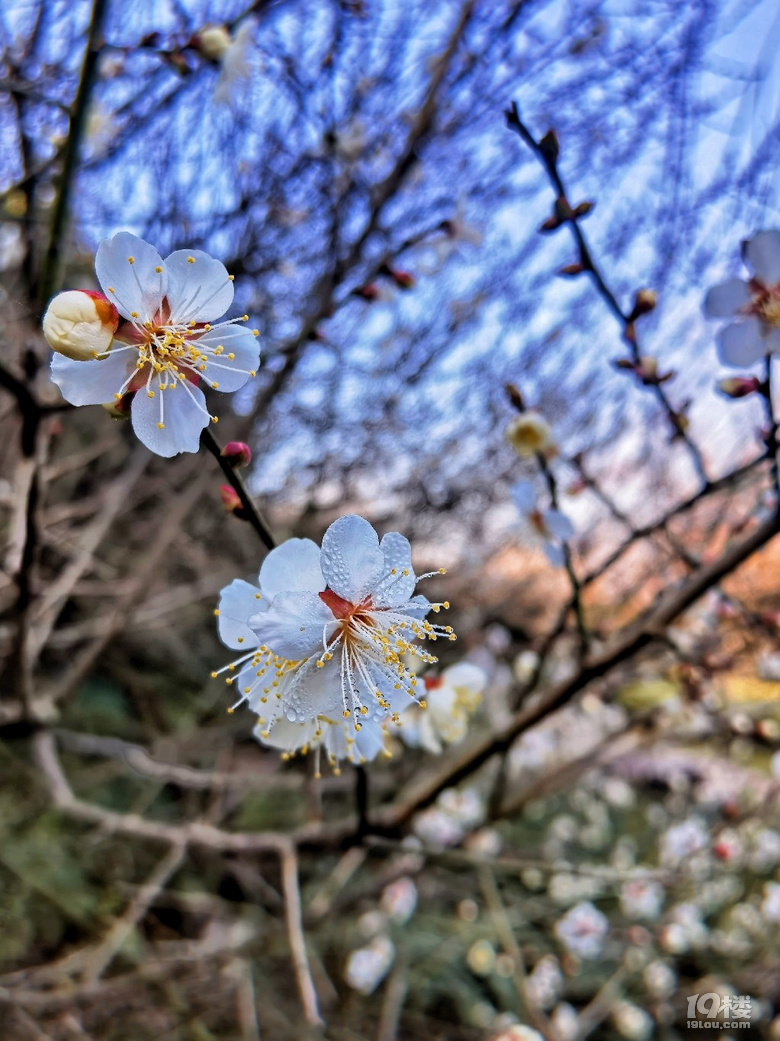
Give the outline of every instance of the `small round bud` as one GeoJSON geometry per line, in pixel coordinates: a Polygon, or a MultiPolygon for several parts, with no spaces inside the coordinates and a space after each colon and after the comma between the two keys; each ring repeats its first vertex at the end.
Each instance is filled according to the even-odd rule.
{"type": "Polygon", "coordinates": [[[220,454],[229,464],[234,470],[246,467],[251,461],[252,455],[250,447],[245,442],[231,441],[225,445],[220,454]]]}
{"type": "Polygon", "coordinates": [[[118,312],[112,303],[99,292],[74,290],[61,293],[52,299],[44,316],[42,325],[45,338],[55,351],[73,360],[82,361],[93,360],[96,356],[109,350],[119,322],[118,312]]]}
{"type": "Polygon", "coordinates": [[[226,512],[234,515],[239,519],[246,520],[247,516],[238,494],[231,485],[220,485],[219,490],[223,506],[226,512]]]}
{"type": "Polygon", "coordinates": [[[632,322],[642,315],[649,313],[655,309],[657,302],[657,294],[652,290],[646,288],[642,288],[636,292],[633,307],[628,321],[632,322]]]}
{"type": "Polygon", "coordinates": [[[718,388],[722,394],[730,398],[736,399],[745,397],[756,392],[760,389],[760,381],[755,377],[731,377],[723,380],[718,384],[718,388]]]}
{"type": "Polygon", "coordinates": [[[401,289],[406,290],[413,288],[416,282],[415,277],[412,273],[403,270],[395,269],[390,269],[390,276],[398,287],[401,289]]]}
{"type": "Polygon", "coordinates": [[[205,26],[197,35],[195,42],[196,46],[204,56],[211,61],[218,62],[222,60],[232,45],[233,41],[228,29],[224,25],[205,26]]]}

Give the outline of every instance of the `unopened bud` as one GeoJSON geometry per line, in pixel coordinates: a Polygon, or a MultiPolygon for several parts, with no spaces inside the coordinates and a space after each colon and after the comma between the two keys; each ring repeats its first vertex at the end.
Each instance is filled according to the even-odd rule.
{"type": "Polygon", "coordinates": [[[353,290],[353,295],[357,296],[367,301],[372,302],[380,298],[380,291],[379,286],[375,283],[367,283],[353,290]]]}
{"type": "Polygon", "coordinates": [[[52,299],[44,316],[42,325],[45,338],[55,351],[73,360],[81,361],[92,360],[110,348],[119,320],[117,309],[103,294],[92,291],[73,290],[61,293],[52,299]]]}
{"type": "Polygon", "coordinates": [[[398,287],[405,290],[410,289],[416,284],[415,276],[411,273],[403,270],[391,269],[389,272],[390,276],[398,287]]]}
{"type": "Polygon", "coordinates": [[[539,148],[543,156],[554,163],[557,159],[559,155],[559,141],[556,133],[553,129],[549,129],[539,142],[539,148]]]}
{"type": "Polygon", "coordinates": [[[566,491],[567,495],[572,496],[576,496],[584,492],[587,486],[586,482],[582,477],[578,477],[567,486],[566,491]]]}
{"type": "Polygon", "coordinates": [[[594,208],[596,204],[592,201],[583,201],[572,210],[574,218],[580,218],[588,215],[594,208]]]}
{"type": "Polygon", "coordinates": [[[216,62],[221,61],[232,45],[233,41],[229,32],[225,26],[221,25],[205,26],[194,39],[194,44],[207,59],[216,62]]]}
{"type": "Polygon", "coordinates": [[[238,519],[247,520],[247,515],[240,498],[235,489],[230,485],[220,485],[219,490],[223,506],[226,512],[235,515],[238,519]]]}
{"type": "Polygon", "coordinates": [[[247,466],[251,461],[252,455],[250,447],[245,442],[231,441],[226,444],[221,451],[221,455],[233,469],[239,469],[247,466]]]}
{"type": "Polygon", "coordinates": [[[130,418],[130,410],[134,394],[135,393],[131,392],[125,394],[120,398],[115,401],[103,404],[102,407],[111,417],[117,420],[125,420],[130,418]]]}
{"type": "Polygon", "coordinates": [[[758,391],[761,385],[759,379],[755,377],[730,377],[719,382],[718,387],[721,393],[730,398],[736,399],[745,397],[758,391]]]}
{"type": "Polygon", "coordinates": [[[633,308],[629,316],[629,321],[633,322],[637,318],[654,310],[657,303],[657,294],[652,290],[644,288],[637,291],[635,295],[634,304],[633,308]]]}
{"type": "Polygon", "coordinates": [[[540,225],[539,230],[542,233],[547,233],[558,229],[561,225],[561,220],[554,214],[548,218],[540,225]]]}
{"type": "Polygon", "coordinates": [[[566,265],[560,269],[559,268],[558,274],[562,276],[573,277],[582,273],[585,269],[581,262],[577,262],[566,265]]]}

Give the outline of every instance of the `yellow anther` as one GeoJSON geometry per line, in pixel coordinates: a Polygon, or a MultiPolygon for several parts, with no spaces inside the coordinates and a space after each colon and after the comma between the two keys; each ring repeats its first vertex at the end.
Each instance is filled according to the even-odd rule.
{"type": "Polygon", "coordinates": [[[139,317],[138,312],[134,311],[130,313],[132,318],[137,318],[139,317]]]}
{"type": "Polygon", "coordinates": [[[258,337],[259,335],[259,330],[257,329],[253,329],[252,332],[253,336],[258,337]]]}
{"type": "Polygon", "coordinates": [[[244,642],[244,637],[239,637],[238,636],[237,641],[239,644],[244,642]]]}
{"type": "Polygon", "coordinates": [[[148,391],[147,396],[149,397],[147,398],[152,398],[155,396],[153,391],[148,391]]]}
{"type": "Polygon", "coordinates": [[[365,706],[361,706],[360,710],[361,714],[362,715],[366,715],[368,710],[365,706]]]}
{"type": "Polygon", "coordinates": [[[164,428],[164,423],[160,422],[157,423],[157,428],[161,430],[165,429],[164,428]]]}
{"type": "Polygon", "coordinates": [[[230,274],[227,276],[229,281],[234,281],[235,276],[231,274],[230,274]]]}
{"type": "Polygon", "coordinates": [[[227,711],[227,714],[231,714],[231,716],[234,712],[234,708],[232,707],[228,707],[226,711],[227,711]]]}
{"type": "Polygon", "coordinates": [[[115,293],[115,289],[112,287],[108,287],[108,292],[113,294],[115,293]]]}
{"type": "Polygon", "coordinates": [[[156,268],[154,269],[156,273],[161,273],[163,270],[162,266],[159,265],[154,267],[156,268]]]}
{"type": "Polygon", "coordinates": [[[212,386],[213,389],[218,389],[219,384],[217,383],[219,382],[212,382],[211,386],[212,386]]]}
{"type": "Polygon", "coordinates": [[[195,262],[195,258],[193,257],[189,257],[188,256],[187,261],[190,264],[194,264],[195,262]]]}
{"type": "Polygon", "coordinates": [[[128,263],[133,264],[134,264],[135,260],[135,258],[131,256],[126,259],[128,259],[128,263]]]}
{"type": "Polygon", "coordinates": [[[216,671],[212,671],[211,674],[211,678],[217,678],[218,674],[216,671]]]}
{"type": "Polygon", "coordinates": [[[350,715],[349,711],[345,709],[343,712],[343,718],[347,720],[350,716],[350,715]]]}
{"type": "Polygon", "coordinates": [[[231,352],[232,353],[228,353],[227,358],[232,361],[233,360],[235,359],[235,354],[231,352]]]}

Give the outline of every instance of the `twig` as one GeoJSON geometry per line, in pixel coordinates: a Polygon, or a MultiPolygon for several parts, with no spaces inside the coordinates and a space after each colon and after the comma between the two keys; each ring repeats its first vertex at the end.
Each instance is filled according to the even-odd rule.
{"type": "Polygon", "coordinates": [[[767,422],[766,438],[767,454],[770,461],[770,466],[772,482],[776,495],[780,498],[780,466],[778,462],[778,451],[780,447],[778,443],[778,425],[773,402],[772,371],[772,355],[767,355],[765,362],[765,376],[760,390],[767,422]]]}
{"type": "Polygon", "coordinates": [[[398,1034],[399,1023],[408,988],[407,983],[407,968],[406,960],[403,956],[399,956],[386,984],[380,1019],[376,1037],[376,1041],[396,1041],[398,1034]]]}
{"type": "Polygon", "coordinates": [[[302,918],[302,911],[298,875],[297,857],[292,842],[282,843],[279,849],[282,872],[282,885],[285,902],[285,912],[290,949],[299,992],[306,1022],[313,1026],[323,1026],[324,1022],[319,1013],[317,996],[311,976],[306,949],[302,918]]]}
{"type": "Polygon", "coordinates": [[[709,589],[735,569],[780,532],[780,513],[775,513],[754,530],[752,534],[723,554],[718,560],[694,573],[682,586],[671,591],[655,610],[612,640],[602,653],[590,658],[574,677],[540,694],[534,702],[520,708],[498,733],[484,737],[464,748],[439,770],[412,782],[395,803],[379,812],[372,826],[391,830],[407,823],[416,812],[428,805],[445,789],[469,776],[494,755],[506,751],[520,734],[571,700],[591,682],[630,658],[657,639],[667,626],[709,589]]]}
{"type": "MultiPolygon", "coordinates": [[[[568,202],[568,195],[557,166],[557,142],[553,132],[549,132],[541,141],[537,142],[521,119],[515,102],[505,113],[507,125],[519,135],[543,166],[556,193],[556,217],[561,224],[568,223],[577,245],[581,270],[586,271],[590,274],[599,293],[620,325],[634,363],[640,365],[641,355],[636,337],[635,320],[636,316],[623,310],[595,262],[580,226],[577,215],[568,202]]],[[[704,488],[708,485],[709,481],[700,450],[688,435],[684,416],[673,406],[660,382],[653,382],[650,387],[666,413],[676,437],[683,441],[689,452],[694,468],[704,488]]]]}
{"type": "Polygon", "coordinates": [[[71,126],[63,152],[62,170],[56,204],[54,209],[46,254],[43,261],[37,296],[39,307],[43,307],[56,286],[59,277],[60,251],[68,219],[71,195],[76,173],[81,140],[86,126],[86,117],[96,73],[99,54],[99,42],[104,18],[108,5],[106,0],[93,0],[92,10],[78,89],[72,110],[71,126]]]}
{"type": "Polygon", "coordinates": [[[171,877],[178,869],[183,861],[186,850],[185,846],[174,844],[157,865],[147,880],[137,891],[125,912],[113,922],[105,938],[93,949],[85,953],[84,962],[84,981],[94,982],[100,978],[121,949],[130,934],[147,912],[150,906],[171,877]]]}
{"type": "Polygon", "coordinates": [[[217,441],[209,427],[203,430],[202,440],[209,452],[214,456],[228,481],[236,492],[241,502],[246,518],[255,530],[268,550],[274,549],[277,543],[259,509],[247,491],[244,481],[238,473],[222,455],[222,448],[217,441]]]}
{"type": "Polygon", "coordinates": [[[514,983],[520,1006],[520,1012],[525,1015],[533,1027],[547,1039],[551,1038],[549,1025],[540,1010],[530,1001],[527,991],[527,978],[522,950],[518,944],[508,920],[494,873],[487,864],[482,864],[478,869],[480,887],[488,907],[494,931],[505,953],[511,957],[514,967],[514,983]]]}

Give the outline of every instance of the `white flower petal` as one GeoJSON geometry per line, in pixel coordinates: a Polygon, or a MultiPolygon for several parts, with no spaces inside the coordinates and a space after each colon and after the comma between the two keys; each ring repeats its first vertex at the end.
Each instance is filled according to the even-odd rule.
{"type": "Polygon", "coordinates": [[[260,585],[265,595],[271,599],[281,592],[304,592],[317,593],[324,590],[326,586],[320,566],[320,549],[312,540],[292,538],[270,552],[264,561],[260,571],[260,585]]]}
{"type": "Polygon", "coordinates": [[[421,710],[422,714],[418,724],[418,746],[430,754],[435,755],[441,754],[443,750],[443,745],[439,738],[436,727],[428,709],[421,710]]]}
{"type": "Polygon", "coordinates": [[[380,545],[384,560],[383,577],[372,593],[372,601],[375,606],[394,606],[405,604],[412,595],[417,581],[412,565],[411,556],[411,547],[408,540],[398,532],[387,532],[382,539],[380,545]],[[395,574],[390,573],[394,570],[395,574]]]}
{"type": "Polygon", "coordinates": [[[378,537],[372,526],[365,520],[355,515],[347,515],[336,520],[327,530],[322,542],[321,567],[328,586],[338,595],[353,604],[358,604],[370,595],[384,574],[384,557],[379,547],[378,537]]]}
{"type": "Polygon", "coordinates": [[[764,333],[764,349],[766,353],[780,353],[780,328],[776,327],[765,327],[763,331],[764,333]]]}
{"type": "Polygon", "coordinates": [[[75,361],[57,353],[52,356],[51,370],[52,380],[59,387],[64,398],[73,405],[103,404],[112,402],[134,367],[137,355],[134,351],[111,352],[105,359],[85,361],[75,361]]]}
{"type": "Polygon", "coordinates": [[[574,526],[568,517],[558,510],[551,509],[544,512],[544,523],[549,533],[556,538],[562,541],[566,541],[574,535],[574,526]]]}
{"type": "Polygon", "coordinates": [[[704,307],[705,313],[711,317],[731,317],[741,308],[750,303],[752,298],[747,283],[739,278],[732,278],[711,288],[705,298],[704,307]]]}
{"type": "Polygon", "coordinates": [[[758,318],[751,316],[740,322],[727,325],[720,333],[718,339],[718,352],[721,362],[726,365],[742,367],[751,365],[764,356],[765,348],[762,338],[762,327],[758,318]]]}
{"type": "Polygon", "coordinates": [[[260,352],[258,339],[247,326],[231,325],[220,330],[214,329],[200,336],[195,342],[196,346],[223,347],[224,351],[216,359],[209,356],[203,359],[206,368],[202,378],[211,385],[217,383],[219,391],[232,392],[241,388],[258,368],[260,352]]]}
{"type": "Polygon", "coordinates": [[[510,489],[512,497],[520,513],[526,515],[532,512],[536,509],[536,494],[532,482],[527,480],[521,480],[510,489]]]}
{"type": "Polygon", "coordinates": [[[549,542],[544,542],[544,551],[550,563],[557,568],[562,568],[565,564],[565,556],[563,547],[549,542]]]}
{"type": "Polygon", "coordinates": [[[355,737],[355,742],[359,759],[371,762],[384,749],[385,731],[380,723],[365,723],[355,737]]]}
{"type": "Polygon", "coordinates": [[[282,703],[285,716],[292,721],[303,722],[316,717],[322,717],[333,722],[343,721],[343,700],[339,671],[334,660],[321,667],[317,667],[317,658],[310,658],[299,667],[284,684],[282,691],[282,703]]]}
{"type": "Polygon", "coordinates": [[[772,287],[780,283],[780,230],[772,229],[759,232],[745,244],[744,251],[745,260],[752,268],[757,278],[767,287],[772,287]]]}
{"type": "Polygon", "coordinates": [[[487,675],[484,669],[470,662],[464,661],[448,667],[441,673],[445,684],[455,689],[466,688],[470,693],[479,694],[484,690],[487,684],[487,675]]]}
{"type": "Polygon", "coordinates": [[[249,650],[259,645],[255,632],[247,624],[249,618],[267,608],[268,601],[263,599],[258,588],[238,578],[221,590],[218,608],[218,634],[223,643],[229,648],[249,650]]]}
{"type": "Polygon", "coordinates": [[[261,643],[279,657],[292,661],[297,661],[309,657],[322,648],[323,633],[329,638],[337,623],[331,611],[316,594],[308,592],[281,592],[273,598],[267,611],[249,619],[249,623],[261,643]]]}
{"type": "Polygon", "coordinates": [[[98,248],[95,261],[96,275],[104,293],[124,317],[130,319],[136,315],[140,321],[150,320],[158,310],[166,293],[167,277],[162,258],[152,246],[136,236],[126,232],[121,232],[112,238],[102,241],[98,248]]]}
{"type": "Polygon", "coordinates": [[[292,722],[282,716],[270,724],[258,724],[253,730],[254,737],[262,744],[266,746],[289,752],[296,752],[306,745],[311,743],[319,725],[316,718],[303,723],[292,722]]]}
{"type": "Polygon", "coordinates": [[[178,250],[166,257],[165,264],[168,275],[168,301],[171,311],[170,321],[174,323],[199,322],[210,322],[222,316],[232,304],[234,293],[233,281],[229,279],[227,270],[222,263],[201,250],[178,250]]]}
{"type": "Polygon", "coordinates": [[[201,432],[209,424],[209,418],[205,405],[205,398],[201,390],[190,383],[175,385],[162,392],[152,383],[154,397],[149,398],[145,387],[137,392],[131,406],[132,425],[138,439],[155,454],[168,458],[183,452],[198,452],[201,432]],[[162,429],[157,425],[163,423],[162,429]]]}
{"type": "Polygon", "coordinates": [[[400,613],[421,620],[431,611],[431,603],[423,594],[417,594],[408,601],[403,607],[400,613]]]}

